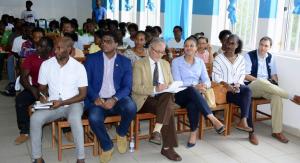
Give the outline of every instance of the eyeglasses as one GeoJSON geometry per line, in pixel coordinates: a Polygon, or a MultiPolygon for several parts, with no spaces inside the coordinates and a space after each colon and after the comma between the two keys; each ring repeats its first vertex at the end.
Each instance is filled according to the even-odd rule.
{"type": "Polygon", "coordinates": [[[166,54],[165,51],[162,52],[154,49],[153,47],[150,48],[156,53],[161,55],[165,55],[166,54]]]}

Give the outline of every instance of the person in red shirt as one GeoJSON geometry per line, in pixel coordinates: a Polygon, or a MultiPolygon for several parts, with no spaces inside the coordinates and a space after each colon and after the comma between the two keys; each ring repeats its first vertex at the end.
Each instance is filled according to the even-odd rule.
{"type": "Polygon", "coordinates": [[[30,120],[27,108],[37,100],[39,96],[38,91],[38,81],[37,83],[39,71],[42,62],[53,56],[53,46],[54,48],[53,42],[50,38],[46,37],[42,37],[37,44],[36,48],[36,53],[31,55],[26,58],[22,64],[20,82],[25,89],[17,95],[15,100],[17,117],[17,121],[18,127],[20,131],[20,135],[15,140],[15,144],[21,144],[29,139],[29,135],[30,120]]]}

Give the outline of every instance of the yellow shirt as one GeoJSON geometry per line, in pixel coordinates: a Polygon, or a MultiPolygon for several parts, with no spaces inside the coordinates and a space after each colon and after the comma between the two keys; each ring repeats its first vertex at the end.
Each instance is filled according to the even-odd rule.
{"type": "Polygon", "coordinates": [[[99,46],[94,43],[90,46],[89,50],[89,54],[95,53],[101,50],[99,46]]]}

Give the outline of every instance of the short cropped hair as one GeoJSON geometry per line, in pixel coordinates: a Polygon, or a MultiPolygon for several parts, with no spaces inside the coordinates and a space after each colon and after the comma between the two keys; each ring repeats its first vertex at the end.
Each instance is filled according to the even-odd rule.
{"type": "Polygon", "coordinates": [[[166,45],[165,41],[163,39],[159,38],[153,38],[150,43],[149,46],[150,47],[152,47],[157,44],[162,43],[166,45]]]}
{"type": "Polygon", "coordinates": [[[261,38],[259,42],[265,41],[269,41],[270,42],[270,46],[272,46],[272,39],[270,37],[266,36],[265,36],[261,38]]]}
{"type": "Polygon", "coordinates": [[[106,31],[104,32],[103,33],[101,39],[105,36],[109,36],[113,38],[114,42],[118,43],[119,41],[118,37],[115,32],[106,31]]]}
{"type": "Polygon", "coordinates": [[[176,26],[173,28],[173,32],[175,29],[179,29],[182,33],[183,30],[182,27],[178,26],[176,26]]]}

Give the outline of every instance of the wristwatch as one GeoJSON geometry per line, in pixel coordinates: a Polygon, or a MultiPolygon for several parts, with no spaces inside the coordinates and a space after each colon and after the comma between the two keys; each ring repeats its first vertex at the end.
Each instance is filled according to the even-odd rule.
{"type": "Polygon", "coordinates": [[[118,99],[116,96],[112,96],[112,97],[117,103],[118,99]]]}

